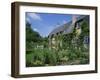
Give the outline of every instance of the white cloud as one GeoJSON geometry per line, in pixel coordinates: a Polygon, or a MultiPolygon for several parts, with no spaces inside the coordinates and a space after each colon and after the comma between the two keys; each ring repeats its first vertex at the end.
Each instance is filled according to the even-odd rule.
{"type": "Polygon", "coordinates": [[[38,32],[38,31],[35,27],[33,30],[37,32],[38,32]]]}
{"type": "Polygon", "coordinates": [[[29,17],[28,18],[27,16],[26,21],[31,23],[31,21],[29,17]]]}
{"type": "Polygon", "coordinates": [[[28,13],[26,14],[34,20],[40,20],[41,21],[42,20],[40,16],[38,14],[34,13],[28,13]]]}

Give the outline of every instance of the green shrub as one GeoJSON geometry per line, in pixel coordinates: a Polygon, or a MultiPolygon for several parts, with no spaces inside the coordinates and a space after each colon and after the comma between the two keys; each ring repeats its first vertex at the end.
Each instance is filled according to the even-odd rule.
{"type": "Polygon", "coordinates": [[[33,62],[37,61],[37,60],[42,62],[43,64],[45,59],[44,58],[44,54],[42,49],[35,49],[33,55],[33,62]]]}
{"type": "Polygon", "coordinates": [[[54,65],[58,64],[57,63],[57,58],[56,54],[54,50],[50,50],[46,48],[44,50],[45,62],[45,64],[54,65]]]}
{"type": "Polygon", "coordinates": [[[57,56],[55,52],[56,51],[51,51],[50,56],[50,64],[57,65],[57,56]]]}
{"type": "Polygon", "coordinates": [[[84,58],[80,60],[80,64],[89,64],[89,59],[84,59],[84,58]]]}
{"type": "Polygon", "coordinates": [[[27,54],[26,53],[27,56],[26,57],[27,59],[26,60],[27,66],[40,66],[49,65],[54,66],[52,65],[57,65],[57,56],[54,50],[50,50],[47,48],[43,48],[45,49],[34,49],[33,53],[27,54]]]}
{"type": "Polygon", "coordinates": [[[27,67],[31,67],[32,66],[32,62],[31,64],[33,57],[33,53],[29,51],[27,51],[26,54],[26,65],[27,67]]]}
{"type": "Polygon", "coordinates": [[[39,60],[36,60],[30,63],[32,63],[32,66],[44,66],[44,63],[43,62],[39,60]]]}
{"type": "Polygon", "coordinates": [[[31,61],[26,61],[26,67],[32,67],[33,65],[31,61]]]}
{"type": "Polygon", "coordinates": [[[61,65],[65,64],[63,65],[67,64],[66,65],[71,63],[76,64],[75,61],[79,61],[80,63],[78,64],[85,64],[89,63],[89,56],[88,52],[82,52],[82,50],[80,49],[76,49],[73,47],[69,47],[69,49],[63,49],[58,51],[51,49],[53,50],[51,50],[47,48],[39,49],[40,48],[34,49],[32,50],[34,51],[28,52],[26,54],[26,66],[30,67],[33,66],[33,67],[36,66],[50,66],[61,65]]]}

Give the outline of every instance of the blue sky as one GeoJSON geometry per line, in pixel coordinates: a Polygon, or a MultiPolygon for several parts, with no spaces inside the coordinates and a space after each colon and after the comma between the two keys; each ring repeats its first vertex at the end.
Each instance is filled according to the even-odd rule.
{"type": "Polygon", "coordinates": [[[31,26],[33,30],[38,32],[42,37],[47,37],[50,32],[54,29],[60,25],[61,25],[68,22],[72,19],[72,15],[70,14],[58,14],[44,13],[39,13],[27,12],[26,15],[26,22],[27,20],[30,24],[31,22],[31,26]]]}

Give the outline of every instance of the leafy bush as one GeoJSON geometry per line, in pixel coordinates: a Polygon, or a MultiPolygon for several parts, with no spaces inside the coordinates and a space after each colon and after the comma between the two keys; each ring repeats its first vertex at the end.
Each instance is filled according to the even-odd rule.
{"type": "Polygon", "coordinates": [[[80,64],[89,64],[89,59],[81,59],[80,62],[80,64]]]}
{"type": "Polygon", "coordinates": [[[43,62],[39,60],[36,60],[30,63],[32,63],[32,66],[44,66],[44,63],[43,62]]]}
{"type": "Polygon", "coordinates": [[[33,66],[31,62],[32,62],[33,57],[31,56],[33,56],[33,52],[29,51],[26,51],[26,67],[30,67],[33,66]]]}
{"type": "Polygon", "coordinates": [[[36,66],[37,65],[40,64],[38,65],[43,65],[44,63],[45,58],[44,60],[44,54],[42,49],[34,49],[34,52],[32,58],[33,56],[33,63],[32,61],[33,65],[35,61],[36,66]],[[36,64],[36,63],[37,63],[38,64],[36,64]]]}
{"type": "Polygon", "coordinates": [[[89,63],[89,56],[88,52],[82,52],[82,50],[80,49],[76,49],[73,47],[69,47],[71,48],[65,50],[63,49],[58,51],[51,49],[53,50],[51,50],[47,48],[39,49],[41,48],[33,49],[33,51],[27,51],[26,58],[26,66],[30,67],[33,66],[51,66],[60,65],[67,64],[65,65],[70,64],[70,65],[75,64],[85,64],[89,63]]]}
{"type": "Polygon", "coordinates": [[[54,66],[52,65],[57,65],[57,58],[56,54],[54,50],[50,50],[47,48],[43,48],[45,49],[34,49],[33,53],[34,52],[35,53],[26,54],[26,62],[27,66],[39,66],[50,65],[54,66]]]}
{"type": "Polygon", "coordinates": [[[54,65],[58,64],[57,63],[57,58],[56,54],[54,50],[50,50],[46,48],[44,50],[45,62],[45,64],[54,65]]]}

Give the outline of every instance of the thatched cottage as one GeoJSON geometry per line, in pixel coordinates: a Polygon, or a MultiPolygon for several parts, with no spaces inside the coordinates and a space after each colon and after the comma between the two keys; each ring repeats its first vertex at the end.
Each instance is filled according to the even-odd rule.
{"type": "MultiPolygon", "coordinates": [[[[62,43],[62,38],[60,37],[59,39],[58,37],[63,35],[67,35],[71,33],[73,33],[74,30],[76,30],[76,34],[77,34],[75,38],[77,39],[79,35],[80,35],[82,31],[81,24],[84,20],[85,21],[89,24],[89,16],[88,15],[84,16],[86,15],[82,16],[83,15],[79,16],[75,17],[77,16],[73,16],[71,21],[60,26],[56,28],[52,31],[51,32],[48,37],[49,39],[49,46],[51,50],[51,48],[56,49],[60,49],[58,48],[63,46],[62,43]]],[[[88,39],[89,41],[89,36],[84,36],[84,42],[82,43],[86,44],[90,44],[89,43],[88,39]]],[[[73,40],[72,42],[74,42],[73,40]]]]}

